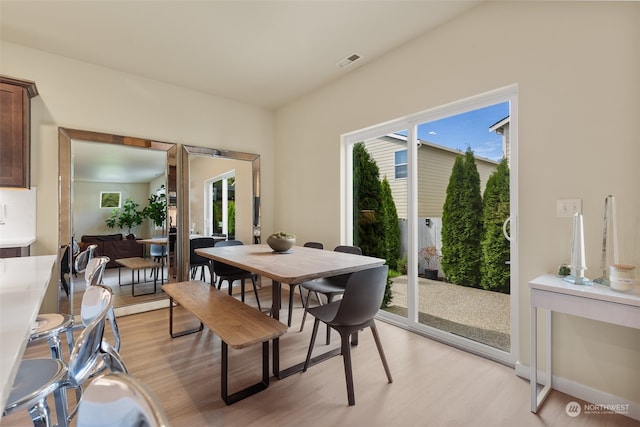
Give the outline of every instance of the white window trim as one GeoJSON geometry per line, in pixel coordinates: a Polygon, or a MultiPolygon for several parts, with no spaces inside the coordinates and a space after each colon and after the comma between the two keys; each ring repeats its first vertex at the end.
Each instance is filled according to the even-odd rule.
{"type": "Polygon", "coordinates": [[[517,83],[498,89],[400,118],[384,123],[341,135],[341,208],[342,216],[340,224],[341,239],[344,244],[352,244],[353,212],[352,167],[353,161],[352,148],[355,143],[391,133],[407,130],[407,141],[413,141],[413,144],[408,143],[408,249],[414,260],[408,264],[408,296],[407,307],[409,316],[405,319],[380,310],[378,317],[412,331],[500,362],[512,366],[520,359],[519,316],[518,220],[518,106],[517,102],[518,88],[517,83]],[[496,104],[506,101],[510,102],[510,138],[511,158],[510,171],[511,251],[510,326],[511,351],[507,352],[444,332],[438,329],[419,324],[417,320],[418,302],[416,298],[418,245],[417,238],[417,160],[417,125],[496,104]]]}
{"type": "Polygon", "coordinates": [[[212,187],[214,183],[223,180],[222,189],[222,218],[223,226],[222,233],[228,235],[228,186],[227,182],[229,178],[235,178],[236,173],[235,169],[209,179],[205,181],[204,190],[204,196],[205,204],[204,208],[205,228],[205,235],[209,236],[213,234],[212,223],[213,212],[212,211],[212,187]]]}

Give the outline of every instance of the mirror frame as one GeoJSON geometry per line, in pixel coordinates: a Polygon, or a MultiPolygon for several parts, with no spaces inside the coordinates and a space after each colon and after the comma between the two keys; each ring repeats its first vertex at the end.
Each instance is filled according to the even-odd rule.
{"type": "MultiPolygon", "coordinates": [[[[71,190],[72,184],[72,140],[79,140],[103,143],[165,151],[167,155],[167,186],[168,192],[177,191],[177,184],[178,144],[133,137],[82,130],[58,127],[59,154],[58,162],[59,182],[59,219],[58,242],[60,248],[71,243],[73,227],[72,209],[73,201],[71,190]]],[[[73,314],[73,292],[72,281],[69,280],[69,314],[73,314]]],[[[178,267],[177,276],[178,281],[182,280],[181,271],[178,267]]],[[[176,266],[182,265],[178,252],[176,266]]],[[[177,194],[177,205],[179,208],[181,195],[177,194]]],[[[58,301],[62,291],[59,286],[58,293],[58,301]]],[[[178,210],[177,215],[179,220],[182,213],[178,210]]]]}
{"type": "Polygon", "coordinates": [[[182,145],[181,168],[182,173],[180,193],[182,202],[181,210],[183,214],[178,216],[178,223],[180,232],[178,238],[182,254],[182,270],[185,278],[189,276],[189,255],[190,251],[189,242],[189,223],[188,218],[190,218],[190,174],[189,161],[191,156],[198,156],[225,159],[240,160],[251,162],[252,168],[253,210],[253,228],[252,233],[255,244],[260,242],[261,213],[260,206],[260,155],[248,153],[226,150],[186,145],[182,145]]]}

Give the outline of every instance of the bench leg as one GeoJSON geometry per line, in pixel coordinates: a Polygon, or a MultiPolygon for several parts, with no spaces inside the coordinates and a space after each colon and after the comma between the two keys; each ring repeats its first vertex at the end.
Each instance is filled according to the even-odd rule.
{"type": "MultiPolygon", "coordinates": [[[[157,275],[154,275],[154,291],[152,292],[143,293],[135,294],[134,291],[135,286],[134,281],[134,270],[132,270],[132,296],[135,297],[145,295],[155,294],[157,291],[157,275]]],[[[139,276],[140,269],[138,269],[138,280],[137,284],[140,284],[140,274],[139,276]]],[[[142,277],[146,277],[146,268],[145,271],[142,277]]]]}
{"type": "Polygon", "coordinates": [[[204,323],[200,322],[200,327],[180,332],[174,334],[173,329],[173,317],[174,301],[172,297],[169,298],[170,304],[169,308],[170,310],[170,318],[169,327],[170,337],[174,338],[194,333],[198,332],[203,330],[203,324],[204,323]]]}
{"type": "Polygon", "coordinates": [[[228,394],[228,345],[223,340],[221,343],[221,359],[221,395],[224,402],[228,405],[230,405],[259,392],[266,389],[269,384],[269,341],[264,341],[262,344],[262,381],[229,395],[228,394]]]}

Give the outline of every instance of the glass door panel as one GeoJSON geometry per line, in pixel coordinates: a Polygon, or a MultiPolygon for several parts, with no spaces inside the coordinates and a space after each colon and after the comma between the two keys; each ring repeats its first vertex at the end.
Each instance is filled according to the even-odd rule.
{"type": "Polygon", "coordinates": [[[509,219],[509,151],[508,142],[509,120],[509,102],[498,104],[419,124],[417,130],[419,148],[417,159],[418,189],[418,278],[417,276],[418,323],[505,351],[510,351],[509,240],[503,234],[502,224],[509,219]]]}
{"type": "Polygon", "coordinates": [[[408,194],[407,189],[408,163],[406,130],[382,135],[355,144],[353,148],[353,243],[363,248],[363,254],[385,258],[390,268],[389,275],[391,282],[387,289],[383,310],[406,319],[408,315],[408,288],[407,271],[408,263],[407,250],[408,246],[407,207],[408,194]]]}

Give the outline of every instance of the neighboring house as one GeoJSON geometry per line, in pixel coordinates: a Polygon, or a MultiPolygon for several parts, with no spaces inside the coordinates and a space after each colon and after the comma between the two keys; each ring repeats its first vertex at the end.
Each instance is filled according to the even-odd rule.
{"type": "Polygon", "coordinates": [[[508,165],[511,166],[511,162],[510,135],[509,131],[510,127],[510,116],[507,116],[489,127],[489,132],[494,132],[497,134],[502,136],[502,157],[507,159],[508,165]]]}
{"type": "MultiPolygon", "coordinates": [[[[446,198],[446,193],[455,158],[464,154],[463,152],[425,141],[419,140],[418,155],[418,223],[417,233],[419,248],[434,245],[441,254],[442,209],[446,198]]],[[[396,134],[388,134],[381,137],[369,140],[365,142],[366,149],[378,166],[381,180],[386,176],[390,185],[400,223],[401,235],[401,253],[406,255],[408,245],[406,223],[407,215],[407,150],[406,145],[407,137],[396,134]]],[[[483,193],[489,176],[497,169],[498,162],[485,158],[476,156],[475,160],[480,177],[481,193],[483,193]]],[[[419,269],[427,268],[423,260],[419,258],[419,269]]]]}
{"type": "MultiPolygon", "coordinates": [[[[456,157],[464,154],[463,152],[428,142],[419,140],[418,155],[418,218],[440,218],[445,200],[448,183],[456,157]]],[[[381,179],[386,176],[389,182],[399,219],[407,219],[407,161],[406,136],[390,134],[365,142],[365,147],[378,166],[381,179]]],[[[475,160],[480,177],[482,194],[489,176],[496,170],[498,162],[488,159],[476,156],[475,160]]]]}

